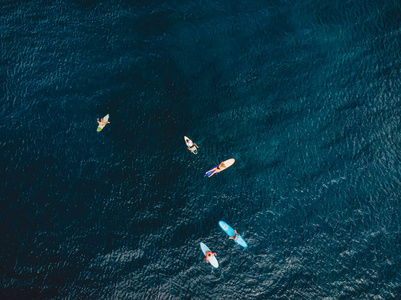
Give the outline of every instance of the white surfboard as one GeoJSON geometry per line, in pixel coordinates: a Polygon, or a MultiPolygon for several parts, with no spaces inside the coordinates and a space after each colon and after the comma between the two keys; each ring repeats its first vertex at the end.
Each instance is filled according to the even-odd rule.
{"type": "MultiPolygon", "coordinates": [[[[218,268],[219,265],[217,260],[215,256],[211,256],[210,255],[209,260],[210,263],[213,267],[218,268]]],[[[200,245],[201,249],[205,256],[207,251],[211,251],[205,244],[201,242],[200,245]]]]}
{"type": "Polygon", "coordinates": [[[194,154],[198,154],[197,148],[192,141],[192,139],[191,141],[188,137],[184,136],[184,140],[186,143],[187,147],[191,147],[188,149],[194,154]],[[192,144],[192,147],[189,146],[192,144]],[[186,141],[189,140],[189,142],[186,141]]]}
{"type": "MultiPolygon", "coordinates": [[[[109,114],[108,114],[101,120],[106,123],[107,123],[109,118],[109,114]]],[[[100,123],[97,129],[97,132],[99,132],[106,126],[104,125],[100,125],[100,123]]]]}

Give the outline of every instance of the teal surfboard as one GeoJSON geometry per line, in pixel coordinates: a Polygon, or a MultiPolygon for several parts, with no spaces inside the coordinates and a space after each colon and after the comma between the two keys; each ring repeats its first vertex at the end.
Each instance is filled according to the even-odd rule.
{"type": "MultiPolygon", "coordinates": [[[[225,222],[224,221],[220,221],[219,224],[223,231],[227,233],[227,235],[231,237],[235,235],[234,229],[229,225],[225,222]]],[[[249,247],[248,246],[244,239],[239,235],[238,235],[236,239],[234,239],[235,242],[241,246],[245,248],[249,247]]]]}

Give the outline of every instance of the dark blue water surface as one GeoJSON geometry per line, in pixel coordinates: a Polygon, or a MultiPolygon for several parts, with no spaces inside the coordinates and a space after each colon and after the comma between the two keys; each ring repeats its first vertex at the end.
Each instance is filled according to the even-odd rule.
{"type": "Polygon", "coordinates": [[[401,295],[401,24],[401,2],[396,0],[376,1],[296,0],[236,1],[34,1],[2,1],[0,5],[0,145],[1,299],[400,299],[401,295]],[[237,245],[217,226],[222,219],[238,230],[250,245],[246,250],[237,245]],[[237,160],[231,168],[210,178],[202,177],[209,168],[230,157],[237,160]],[[221,268],[215,269],[206,263],[199,246],[200,241],[217,253],[221,268]],[[183,138],[186,134],[200,146],[197,157],[187,150],[183,138]],[[110,113],[110,124],[98,134],[96,119],[110,113]]]}

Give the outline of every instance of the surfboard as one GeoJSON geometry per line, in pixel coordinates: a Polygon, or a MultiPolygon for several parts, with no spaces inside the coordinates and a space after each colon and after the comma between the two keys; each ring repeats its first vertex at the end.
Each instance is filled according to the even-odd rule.
{"type": "MultiPolygon", "coordinates": [[[[197,148],[193,143],[193,147],[189,149],[192,153],[196,155],[197,154],[198,154],[197,148]]],[[[187,147],[189,147],[189,143],[186,142],[187,139],[191,141],[191,142],[193,141],[188,138],[189,137],[184,136],[184,140],[186,143],[187,147]]]]}
{"type": "MultiPolygon", "coordinates": [[[[225,232],[231,237],[235,235],[235,232],[233,228],[225,222],[224,221],[220,221],[219,224],[220,226],[223,230],[225,232]]],[[[236,239],[234,239],[235,242],[241,246],[245,248],[249,247],[248,246],[244,239],[239,235],[238,235],[236,239]]]]}
{"type": "MultiPolygon", "coordinates": [[[[215,256],[211,256],[210,258],[209,256],[209,261],[212,266],[216,268],[218,268],[219,265],[217,260],[215,256]]],[[[201,249],[205,256],[207,251],[211,251],[205,244],[201,242],[200,245],[201,249]]]]}
{"type": "MultiPolygon", "coordinates": [[[[108,114],[101,120],[106,123],[107,123],[109,118],[109,114],[108,114]]],[[[97,132],[99,132],[106,126],[104,125],[100,125],[100,123],[97,129],[97,132]]]]}
{"type": "Polygon", "coordinates": [[[235,159],[229,159],[223,162],[226,168],[219,170],[216,169],[220,164],[214,167],[208,171],[206,172],[205,177],[211,177],[211,176],[224,170],[233,165],[235,161],[235,159]]]}

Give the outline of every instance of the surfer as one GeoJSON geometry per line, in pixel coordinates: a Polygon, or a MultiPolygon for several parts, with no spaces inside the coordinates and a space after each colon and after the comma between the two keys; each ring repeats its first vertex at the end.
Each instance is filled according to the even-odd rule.
{"type": "Polygon", "coordinates": [[[207,251],[206,254],[206,261],[209,262],[209,257],[214,256],[215,256],[215,253],[211,252],[212,251],[207,251]]]}
{"type": "Polygon", "coordinates": [[[229,237],[229,239],[234,239],[234,241],[236,241],[239,235],[235,229],[234,231],[234,235],[229,237]]]}
{"type": "Polygon", "coordinates": [[[185,140],[188,147],[188,150],[192,151],[195,146],[197,150],[198,147],[199,148],[197,144],[196,143],[192,143],[194,142],[188,138],[185,139],[185,140]]]}
{"type": "Polygon", "coordinates": [[[215,174],[220,172],[226,168],[226,166],[223,162],[218,165],[218,166],[207,172],[205,176],[211,177],[212,176],[215,174]]]}
{"type": "Polygon", "coordinates": [[[224,163],[223,161],[222,163],[221,163],[217,166],[217,170],[221,171],[222,170],[226,168],[225,164],[224,163]]]}
{"type": "Polygon", "coordinates": [[[97,123],[98,121],[99,125],[106,126],[104,125],[111,123],[109,121],[105,122],[103,122],[103,119],[99,119],[101,120],[97,119],[97,123]]]}

